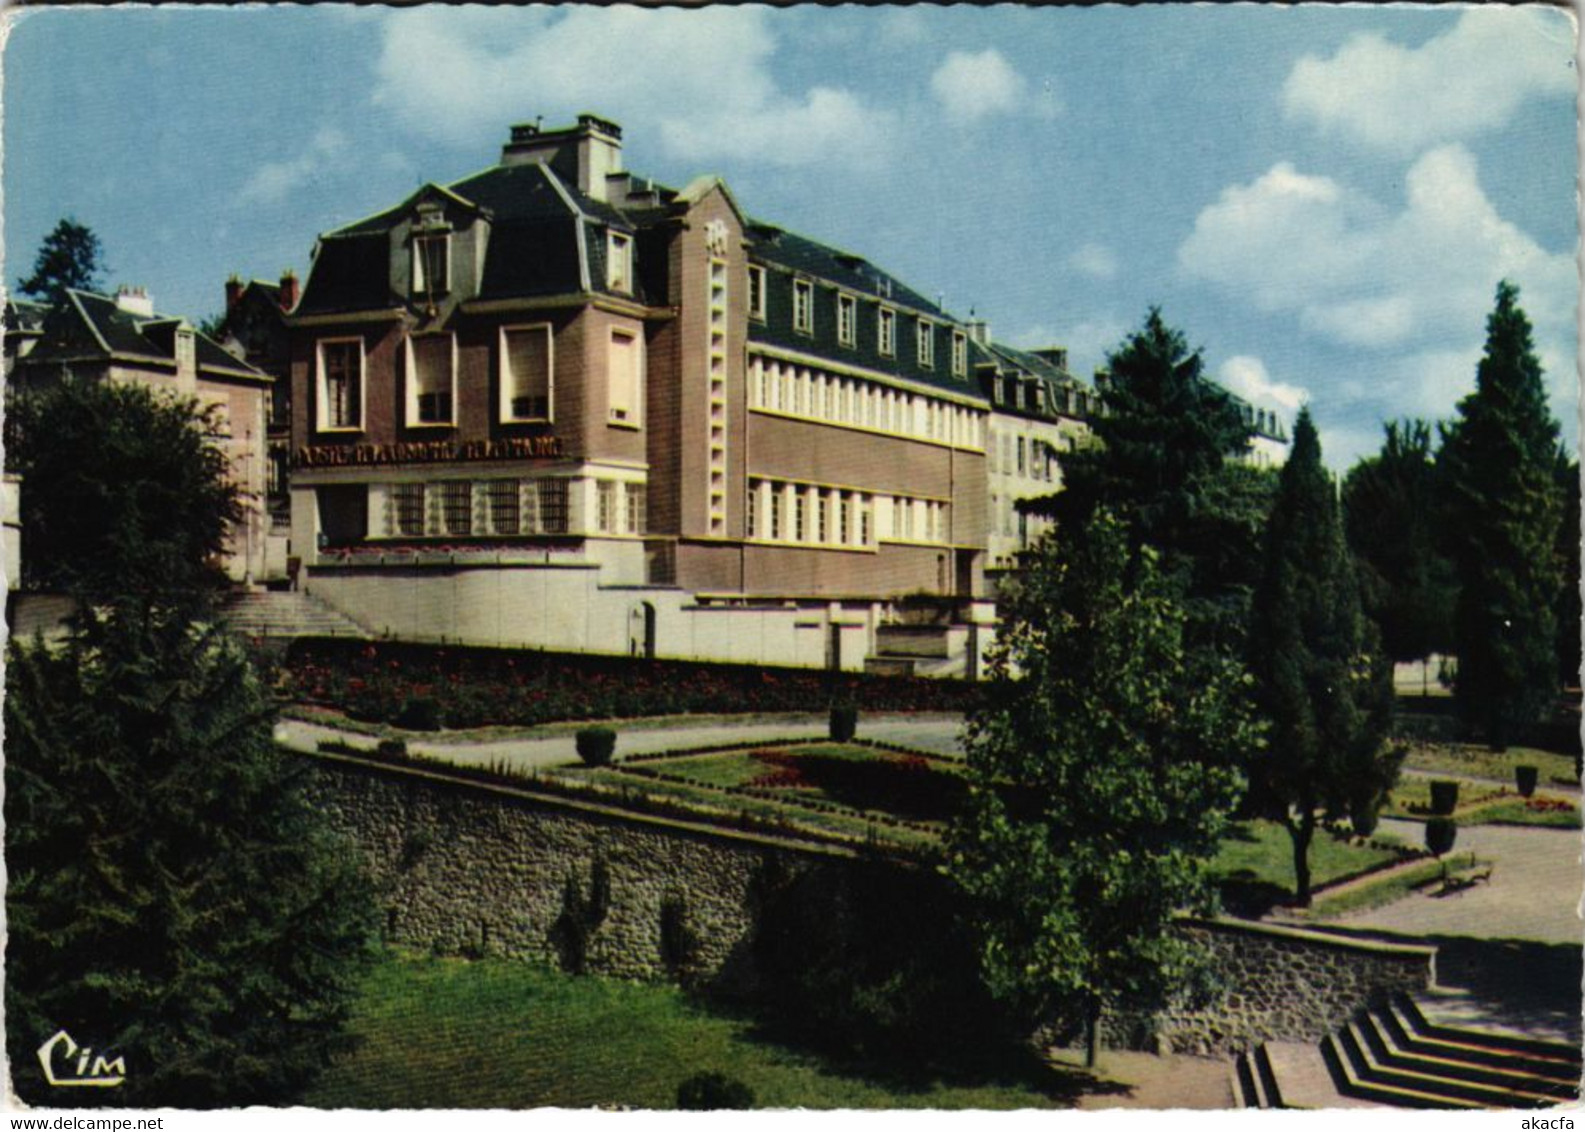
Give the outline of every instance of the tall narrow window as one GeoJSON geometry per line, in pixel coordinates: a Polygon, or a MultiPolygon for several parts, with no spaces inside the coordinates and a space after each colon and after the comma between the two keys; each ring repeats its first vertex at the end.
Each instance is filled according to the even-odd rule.
{"type": "Polygon", "coordinates": [[[629,295],[633,291],[632,278],[632,241],[630,236],[612,230],[608,235],[607,256],[607,285],[610,290],[629,295]]]}
{"type": "Polygon", "coordinates": [[[646,519],[646,485],[628,482],[625,486],[625,504],[626,508],[625,523],[627,533],[636,535],[645,533],[646,519]]]}
{"type": "Polygon", "coordinates": [[[614,533],[616,529],[616,495],[619,486],[615,481],[602,480],[597,482],[597,530],[602,533],[614,533]]]}
{"type": "Polygon", "coordinates": [[[453,425],[453,337],[447,333],[409,338],[407,343],[408,379],[408,425],[453,425]]]}
{"type": "Polygon", "coordinates": [[[805,542],[806,532],[806,500],[804,492],[796,486],[793,490],[793,523],[792,540],[798,542],[805,542]]]}
{"type": "Polygon", "coordinates": [[[854,346],[856,341],[856,300],[852,295],[839,294],[837,298],[837,320],[839,345],[854,346]]]}
{"type": "Polygon", "coordinates": [[[794,280],[793,330],[804,333],[811,333],[813,328],[813,283],[803,280],[794,280]]]}
{"type": "Polygon", "coordinates": [[[748,309],[749,317],[762,321],[766,319],[766,272],[764,268],[751,265],[748,269],[748,309]]]}
{"type": "Polygon", "coordinates": [[[609,418],[611,422],[635,426],[639,425],[642,382],[642,347],[637,335],[629,331],[612,329],[608,354],[609,418]]]}
{"type": "Polygon", "coordinates": [[[753,539],[760,537],[758,500],[759,490],[759,481],[749,480],[746,498],[745,522],[748,538],[753,539]]]}
{"type": "Polygon", "coordinates": [[[472,481],[446,481],[441,484],[443,533],[450,535],[470,535],[472,531],[472,481]]]}
{"type": "Polygon", "coordinates": [[[449,234],[415,236],[411,242],[411,271],[412,293],[416,295],[438,295],[446,293],[449,289],[449,234]]]}
{"type": "Polygon", "coordinates": [[[392,486],[392,502],[395,534],[411,536],[422,536],[425,532],[425,485],[421,483],[399,483],[392,486]]]}
{"type": "Polygon", "coordinates": [[[501,416],[504,421],[552,420],[553,366],[553,344],[550,324],[508,328],[501,329],[501,416]]]}
{"type": "Polygon", "coordinates": [[[917,322],[916,330],[917,348],[917,360],[920,367],[927,368],[934,368],[934,326],[928,320],[920,318],[917,322]]]}
{"type": "Polygon", "coordinates": [[[363,347],[361,339],[324,341],[319,343],[319,426],[323,429],[342,429],[357,430],[362,428],[363,376],[363,347]]]}
{"type": "Polygon", "coordinates": [[[954,331],[952,337],[952,351],[951,368],[953,376],[962,377],[967,375],[967,340],[966,335],[958,331],[954,331]]]}
{"type": "Polygon", "coordinates": [[[568,481],[562,478],[545,478],[537,481],[539,528],[542,533],[555,534],[566,533],[568,529],[569,500],[568,481]]]}
{"type": "Polygon", "coordinates": [[[895,357],[896,345],[896,314],[894,310],[887,308],[881,308],[878,317],[878,352],[885,357],[895,357]]]}
{"type": "Polygon", "coordinates": [[[513,479],[489,480],[487,485],[490,526],[492,533],[500,535],[517,535],[521,529],[520,481],[513,479]]]}
{"type": "Polygon", "coordinates": [[[773,484],[770,493],[770,511],[769,538],[776,541],[782,538],[783,493],[777,485],[773,484]]]}

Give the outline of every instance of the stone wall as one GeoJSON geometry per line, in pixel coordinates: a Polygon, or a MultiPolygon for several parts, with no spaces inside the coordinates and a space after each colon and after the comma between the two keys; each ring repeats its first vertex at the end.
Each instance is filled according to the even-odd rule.
{"type": "MultiPolygon", "coordinates": [[[[333,823],[359,846],[385,912],[388,941],[443,953],[511,955],[622,977],[688,979],[731,992],[750,991],[755,982],[752,942],[765,885],[803,880],[820,889],[865,900],[861,869],[910,867],[878,864],[847,848],[776,840],[717,827],[629,813],[585,802],[463,780],[438,770],[380,767],[338,756],[313,757],[312,792],[333,823]]],[[[1426,987],[1433,979],[1434,949],[1372,943],[1306,931],[1222,920],[1184,922],[1183,928],[1211,948],[1222,997],[1209,1005],[1178,1003],[1154,1018],[1110,1018],[1111,1044],[1202,1053],[1227,1053],[1267,1040],[1316,1040],[1376,995],[1426,987]]]]}

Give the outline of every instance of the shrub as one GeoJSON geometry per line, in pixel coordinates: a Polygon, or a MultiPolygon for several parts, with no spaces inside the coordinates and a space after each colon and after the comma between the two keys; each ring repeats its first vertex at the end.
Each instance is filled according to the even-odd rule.
{"type": "Polygon", "coordinates": [[[582,728],[576,732],[575,741],[577,753],[584,763],[592,767],[604,766],[610,763],[613,756],[617,733],[612,729],[603,727],[582,728]]]}
{"type": "Polygon", "coordinates": [[[1435,780],[1430,783],[1431,810],[1434,815],[1450,815],[1457,806],[1459,782],[1451,780],[1435,780]]]}
{"type": "Polygon", "coordinates": [[[413,696],[406,700],[394,721],[395,725],[406,730],[421,731],[435,731],[441,728],[441,712],[438,702],[431,696],[413,696]]]}
{"type": "Polygon", "coordinates": [[[688,1078],[678,1085],[676,1108],[688,1111],[703,1111],[725,1109],[748,1109],[754,1107],[755,1097],[753,1091],[747,1084],[718,1072],[702,1072],[688,1078]]]}
{"type": "Polygon", "coordinates": [[[1516,788],[1521,796],[1528,798],[1533,794],[1537,784],[1538,774],[1538,768],[1534,765],[1523,764],[1515,767],[1516,788]]]}
{"type": "Polygon", "coordinates": [[[381,739],[378,743],[376,749],[377,755],[383,758],[394,759],[404,759],[408,757],[408,749],[405,740],[397,739],[381,739]]]}
{"type": "Polygon", "coordinates": [[[1449,817],[1435,817],[1427,820],[1425,832],[1426,847],[1433,855],[1440,857],[1451,850],[1456,842],[1457,826],[1456,821],[1449,817]]]}
{"type": "Polygon", "coordinates": [[[1379,806],[1375,799],[1356,801],[1350,808],[1351,825],[1354,833],[1359,836],[1368,838],[1374,833],[1378,824],[1379,806]]]}
{"type": "Polygon", "coordinates": [[[850,706],[833,706],[830,711],[829,730],[830,739],[837,742],[846,742],[851,740],[856,733],[858,714],[857,708],[850,706]]]}

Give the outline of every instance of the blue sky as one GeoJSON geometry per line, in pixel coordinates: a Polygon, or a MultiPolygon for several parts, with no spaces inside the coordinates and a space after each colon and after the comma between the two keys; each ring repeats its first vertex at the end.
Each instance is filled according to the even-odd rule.
{"type": "Polygon", "coordinates": [[[1287,419],[1307,399],[1321,427],[1328,462],[1340,470],[1379,445],[1381,420],[1407,415],[1444,419],[1471,385],[1497,280],[1519,283],[1567,437],[1577,436],[1575,53],[1572,20],[1557,9],[1230,6],[1080,9],[940,7],[663,10],[579,8],[370,10],[327,7],[49,10],[5,13],[3,160],[5,281],[27,274],[42,236],[65,214],[92,226],[104,242],[110,282],[146,285],[162,311],[197,319],[218,310],[229,273],[273,279],[287,266],[305,275],[316,234],[401,200],[422,181],[449,182],[495,162],[509,123],[540,117],[555,126],[589,110],[623,124],[627,167],[679,188],[702,172],[722,174],[750,213],[868,256],[1016,346],[1065,344],[1085,377],[1154,304],[1204,352],[1210,374],[1287,419]]]}

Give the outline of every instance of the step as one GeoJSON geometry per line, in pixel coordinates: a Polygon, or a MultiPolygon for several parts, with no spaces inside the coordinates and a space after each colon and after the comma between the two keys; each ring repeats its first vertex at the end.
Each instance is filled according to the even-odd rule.
{"type": "Polygon", "coordinates": [[[1232,1092],[1237,1107],[1249,1109],[1263,1109],[1268,1107],[1261,1092],[1250,1064],[1251,1052],[1247,1051],[1237,1055],[1233,1062],[1231,1077],[1232,1092]]]}
{"type": "Polygon", "coordinates": [[[1534,1059],[1539,1064],[1569,1068],[1577,1081],[1582,1064],[1581,1051],[1577,1046],[1554,1040],[1524,1036],[1467,1025],[1453,1026],[1429,1020],[1415,997],[1401,994],[1394,997],[1393,1003],[1416,1036],[1457,1045],[1463,1048],[1490,1050],[1534,1059]]]}
{"type": "Polygon", "coordinates": [[[1269,1042],[1262,1045],[1273,1080],[1280,1082],[1280,1107],[1294,1109],[1377,1108],[1376,1102],[1350,1096],[1340,1091],[1336,1083],[1339,1078],[1330,1068],[1320,1046],[1312,1043],[1286,1042],[1269,1042]]]}
{"type": "Polygon", "coordinates": [[[1482,1044],[1470,1044],[1439,1037],[1429,1037],[1416,1031],[1416,1021],[1405,1015],[1399,1003],[1390,1002],[1376,1012],[1374,1017],[1382,1034],[1401,1055],[1463,1066],[1467,1074],[1489,1073],[1521,1078],[1531,1083],[1528,1087],[1548,1095],[1574,1096],[1578,1090],[1580,1071],[1578,1065],[1556,1058],[1544,1058],[1528,1052],[1510,1052],[1482,1044]]]}
{"type": "Polygon", "coordinates": [[[1521,1077],[1494,1081],[1477,1079],[1482,1075],[1494,1075],[1490,1069],[1467,1072],[1459,1063],[1443,1060],[1396,1057],[1367,1014],[1346,1023],[1341,1033],[1361,1056],[1356,1065],[1362,1077],[1370,1081],[1502,1108],[1543,1107],[1558,1103],[1561,1098],[1551,1093],[1534,1090],[1530,1079],[1521,1077]]]}
{"type": "Polygon", "coordinates": [[[1477,1103],[1390,1083],[1371,1080],[1360,1070],[1364,1059],[1357,1049],[1350,1050],[1347,1030],[1325,1036],[1320,1045],[1320,1052],[1339,1092],[1354,1099],[1401,1107],[1424,1109],[1478,1109],[1484,1106],[1477,1103]]]}
{"type": "Polygon", "coordinates": [[[1262,1107],[1273,1109],[1285,1108],[1282,1092],[1279,1087],[1267,1045],[1263,1043],[1251,1053],[1252,1069],[1258,1091],[1263,1101],[1262,1107]]]}

